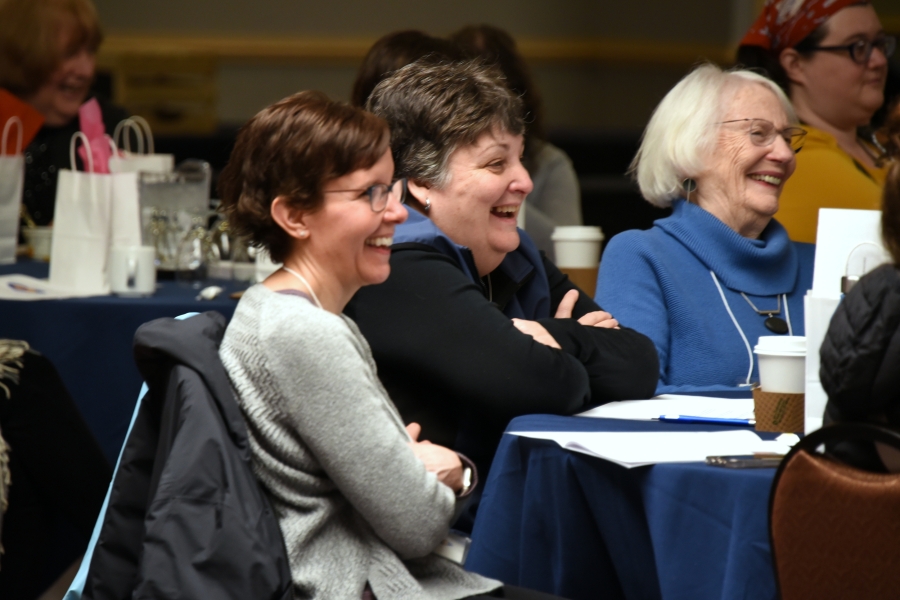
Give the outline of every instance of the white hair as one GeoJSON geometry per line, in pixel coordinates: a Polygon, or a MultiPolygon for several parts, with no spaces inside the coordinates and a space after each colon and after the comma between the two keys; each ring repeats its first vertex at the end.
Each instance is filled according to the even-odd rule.
{"type": "Polygon", "coordinates": [[[643,134],[641,145],[628,170],[636,179],[643,197],[652,204],[661,207],[668,207],[674,199],[683,195],[683,181],[702,172],[705,160],[714,150],[718,137],[718,125],[736,91],[745,85],[756,84],[764,86],[776,96],[792,124],[799,122],[790,101],[780,87],[768,78],[748,70],[723,70],[718,66],[707,63],[699,66],[681,80],[665,97],[656,108],[643,134]]]}

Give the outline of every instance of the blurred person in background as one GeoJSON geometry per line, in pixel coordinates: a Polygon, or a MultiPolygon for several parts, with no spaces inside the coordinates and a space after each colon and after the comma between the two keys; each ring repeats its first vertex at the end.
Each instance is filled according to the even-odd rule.
{"type": "MultiPolygon", "coordinates": [[[[48,225],[53,221],[58,172],[62,168],[70,168],[69,148],[72,135],[81,129],[79,110],[91,96],[91,87],[94,81],[97,51],[103,38],[96,10],[91,0],[0,0],[0,87],[35,109],[43,116],[43,125],[24,151],[26,164],[23,203],[36,225],[48,225]]],[[[125,112],[98,98],[106,132],[112,132],[116,124],[127,116],[125,112]]]]}
{"type": "Polygon", "coordinates": [[[884,102],[884,91],[888,70],[888,60],[895,50],[896,39],[885,34],[875,10],[869,2],[857,0],[808,0],[791,2],[768,0],[760,16],[743,39],[737,55],[738,62],[745,67],[762,69],[789,94],[802,125],[808,132],[803,152],[797,155],[797,171],[784,188],[778,217],[794,241],[815,243],[819,208],[850,208],[878,210],[881,200],[881,191],[887,172],[882,160],[883,150],[875,140],[861,133],[884,102]]]}
{"type": "Polygon", "coordinates": [[[359,107],[363,107],[377,84],[391,73],[404,66],[425,57],[437,61],[446,60],[451,61],[462,57],[457,48],[447,40],[435,37],[418,30],[404,30],[384,35],[371,47],[364,58],[356,77],[351,94],[351,105],[359,107]]]}
{"type": "Polygon", "coordinates": [[[533,189],[527,196],[524,228],[540,250],[544,251],[551,260],[556,259],[551,236],[556,226],[582,225],[580,186],[572,162],[564,152],[546,140],[542,101],[527,64],[518,51],[515,41],[505,30],[489,25],[466,26],[449,37],[468,58],[481,58],[486,64],[495,66],[502,71],[507,87],[523,101],[525,115],[524,152],[522,160],[532,179],[533,189]]]}

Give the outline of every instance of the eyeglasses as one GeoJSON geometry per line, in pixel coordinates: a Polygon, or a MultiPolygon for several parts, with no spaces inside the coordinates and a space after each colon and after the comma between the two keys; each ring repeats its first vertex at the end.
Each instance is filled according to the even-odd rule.
{"type": "Polygon", "coordinates": [[[780,135],[795,154],[802,149],[807,131],[800,127],[787,127],[779,131],[773,123],[767,120],[758,118],[750,118],[748,119],[739,119],[720,122],[720,124],[748,123],[748,133],[753,144],[757,146],[768,146],[774,143],[776,135],[780,135]]]}
{"type": "Polygon", "coordinates": [[[873,50],[878,49],[886,58],[890,58],[894,54],[896,47],[896,38],[892,36],[883,36],[870,40],[860,40],[846,45],[834,46],[817,46],[807,49],[811,51],[847,51],[854,62],[864,65],[868,63],[871,57],[873,50]]]}
{"type": "Polygon", "coordinates": [[[389,185],[385,184],[376,184],[364,189],[327,190],[323,193],[345,193],[349,192],[358,193],[361,197],[365,194],[368,198],[371,209],[375,212],[381,212],[386,208],[389,198],[392,194],[402,204],[406,204],[406,199],[408,187],[407,178],[401,178],[389,185]]]}

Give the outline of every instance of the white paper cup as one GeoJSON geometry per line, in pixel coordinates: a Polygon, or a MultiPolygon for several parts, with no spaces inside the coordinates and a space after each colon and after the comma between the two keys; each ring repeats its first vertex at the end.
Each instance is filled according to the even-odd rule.
{"type": "Polygon", "coordinates": [[[554,243],[556,263],[558,267],[573,268],[595,268],[599,266],[600,247],[604,237],[601,228],[592,226],[559,226],[554,229],[551,239],[554,243]]]}
{"type": "Polygon", "coordinates": [[[36,227],[27,227],[23,228],[23,233],[27,243],[32,253],[33,260],[50,261],[52,242],[52,227],[46,226],[38,226],[36,227]]]}
{"type": "Polygon", "coordinates": [[[766,392],[800,394],[805,392],[805,382],[806,338],[802,336],[761,336],[754,350],[758,358],[760,383],[760,388],[766,392]]]}
{"type": "Polygon", "coordinates": [[[599,227],[585,226],[557,226],[551,238],[554,243],[555,257],[555,262],[558,267],[576,286],[589,295],[593,295],[595,291],[599,264],[600,248],[604,235],[599,227]]]}
{"type": "Polygon", "coordinates": [[[156,252],[153,246],[113,246],[110,255],[109,274],[110,290],[117,295],[125,297],[137,297],[150,296],[155,292],[156,278],[156,268],[155,264],[156,252]]]}
{"type": "Polygon", "coordinates": [[[256,282],[256,266],[255,262],[251,262],[235,261],[232,270],[234,279],[239,281],[256,282]]]}

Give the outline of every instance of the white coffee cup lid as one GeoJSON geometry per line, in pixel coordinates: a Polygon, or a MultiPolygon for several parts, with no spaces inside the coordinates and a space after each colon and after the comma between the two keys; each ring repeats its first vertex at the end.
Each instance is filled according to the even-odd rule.
{"type": "Polygon", "coordinates": [[[603,241],[605,237],[600,227],[592,226],[556,226],[551,237],[551,241],[603,241]]]}
{"type": "Polygon", "coordinates": [[[806,336],[761,336],[758,340],[758,345],[754,348],[754,352],[758,354],[805,356],[807,348],[806,340],[806,336]]]}

